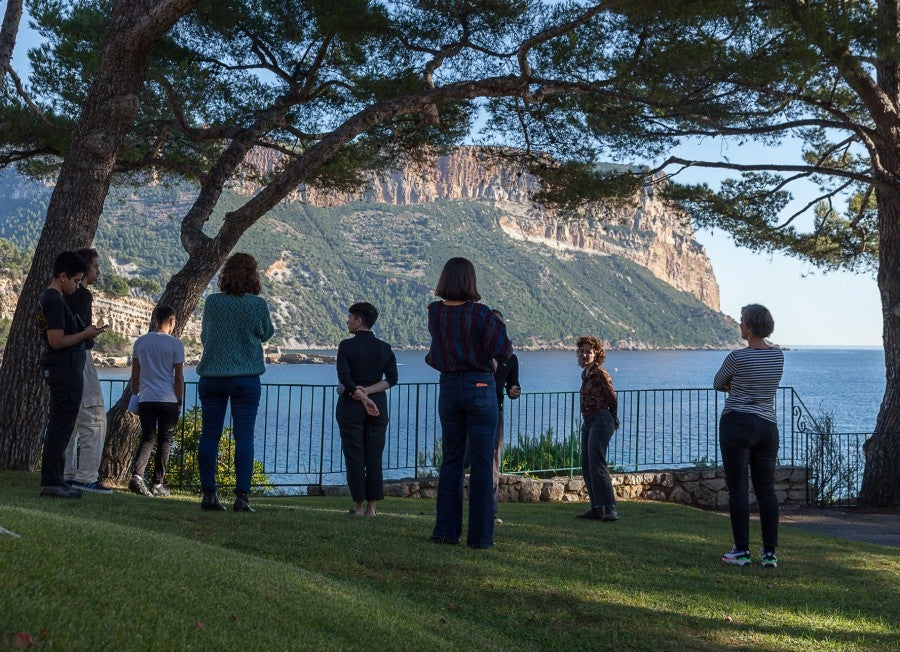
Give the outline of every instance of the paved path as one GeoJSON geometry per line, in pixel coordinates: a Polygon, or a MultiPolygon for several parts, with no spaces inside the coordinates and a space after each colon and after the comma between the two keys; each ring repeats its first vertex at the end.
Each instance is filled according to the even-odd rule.
{"type": "Polygon", "coordinates": [[[900,547],[900,510],[884,511],[870,511],[830,508],[822,509],[812,508],[794,512],[782,512],[780,518],[781,525],[796,528],[814,533],[857,541],[900,547]]]}

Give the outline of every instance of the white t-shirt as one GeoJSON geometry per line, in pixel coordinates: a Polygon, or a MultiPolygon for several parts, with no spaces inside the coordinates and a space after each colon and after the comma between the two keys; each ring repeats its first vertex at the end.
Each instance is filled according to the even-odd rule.
{"type": "Polygon", "coordinates": [[[181,341],[175,337],[161,332],[152,332],[139,337],[134,344],[132,357],[140,363],[140,385],[139,402],[169,402],[174,403],[178,400],[174,390],[174,365],[185,361],[184,347],[181,341]]]}

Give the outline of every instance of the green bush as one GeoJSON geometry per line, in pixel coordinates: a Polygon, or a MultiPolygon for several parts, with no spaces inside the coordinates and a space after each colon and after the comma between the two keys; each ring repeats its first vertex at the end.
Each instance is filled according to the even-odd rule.
{"type": "Polygon", "coordinates": [[[520,438],[517,446],[504,446],[501,471],[508,473],[525,473],[540,472],[534,475],[552,475],[557,471],[567,471],[571,468],[581,469],[581,453],[580,436],[573,434],[558,440],[554,439],[554,433],[552,427],[539,436],[520,438]]]}
{"type": "MultiPolygon", "coordinates": [[[[172,485],[187,488],[200,486],[200,479],[198,457],[198,450],[202,427],[202,410],[196,406],[182,416],[176,426],[166,475],[172,485]]],[[[219,444],[216,479],[218,486],[235,486],[236,480],[233,464],[234,454],[234,441],[231,427],[225,427],[219,444]]],[[[264,471],[263,462],[254,459],[253,473],[250,486],[266,491],[272,490],[273,486],[264,471]]]]}
{"type": "Polygon", "coordinates": [[[94,350],[107,356],[127,356],[131,354],[132,350],[132,344],[128,337],[109,330],[95,338],[94,350]]]}

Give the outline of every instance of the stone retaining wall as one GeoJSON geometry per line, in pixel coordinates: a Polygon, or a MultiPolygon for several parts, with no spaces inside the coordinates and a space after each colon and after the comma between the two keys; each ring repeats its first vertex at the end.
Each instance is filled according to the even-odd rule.
{"type": "MultiPolygon", "coordinates": [[[[612,481],[618,498],[676,502],[706,509],[727,509],[728,495],[722,468],[688,468],[688,469],[612,474],[612,481]]],[[[499,484],[499,501],[505,502],[587,502],[587,492],[581,476],[543,479],[531,479],[516,475],[502,475],[499,484]]],[[[775,470],[776,492],[783,509],[797,509],[805,504],[807,493],[808,471],[802,467],[780,466],[775,470]]],[[[417,478],[387,482],[385,486],[385,496],[411,498],[435,498],[437,494],[437,478],[417,478]]],[[[338,487],[322,487],[319,492],[329,495],[350,495],[346,486],[338,487]]],[[[750,493],[750,503],[755,505],[755,496],[750,493]]],[[[312,487],[310,493],[319,493],[312,487]]]]}

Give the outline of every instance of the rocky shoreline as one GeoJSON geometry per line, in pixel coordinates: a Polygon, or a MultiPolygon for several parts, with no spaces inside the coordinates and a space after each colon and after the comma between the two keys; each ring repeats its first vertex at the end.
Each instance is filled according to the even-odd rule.
{"type": "MultiPolygon", "coordinates": [[[[336,357],[331,355],[321,354],[285,353],[277,352],[266,352],[264,358],[266,364],[316,364],[335,365],[336,357]]],[[[126,368],[131,366],[131,356],[110,356],[94,353],[93,357],[95,366],[105,368],[126,368]]],[[[185,366],[197,366],[200,361],[200,355],[186,355],[185,366]]]]}

